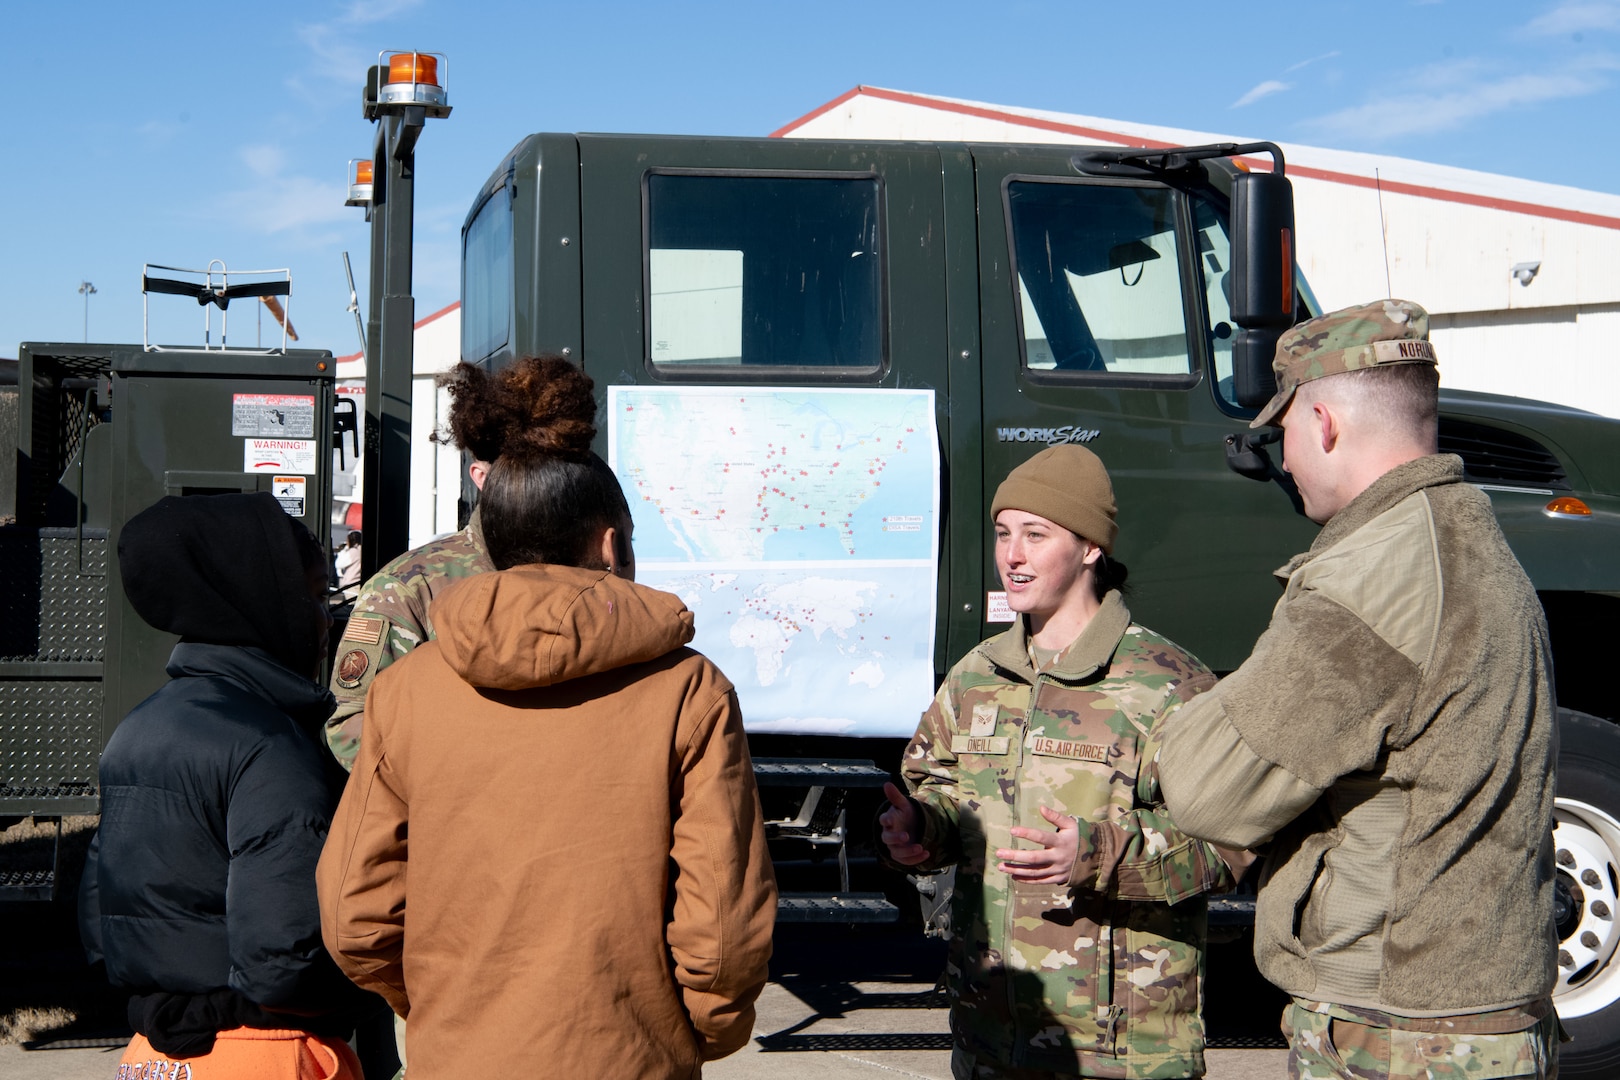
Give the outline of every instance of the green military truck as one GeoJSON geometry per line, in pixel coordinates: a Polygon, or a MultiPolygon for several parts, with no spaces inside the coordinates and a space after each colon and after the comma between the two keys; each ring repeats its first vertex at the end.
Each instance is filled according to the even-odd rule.
{"type": "MultiPolygon", "coordinates": [[[[698,642],[737,682],[754,748],[788,921],[891,919],[916,891],[876,865],[866,827],[875,796],[944,671],[971,646],[1012,619],[998,592],[985,513],[995,482],[1035,450],[1059,441],[1085,442],[1108,464],[1121,502],[1119,556],[1131,566],[1132,613],[1223,671],[1237,666],[1265,624],[1276,595],[1270,572],[1315,536],[1288,482],[1246,424],[1264,397],[1270,341],[1318,307],[1292,269],[1287,189],[1231,163],[1232,147],[1128,153],[1080,148],[539,134],[522,140],[481,189],[463,228],[463,357],[493,367],[534,352],[570,355],[596,378],[604,409],[600,450],[617,469],[635,510],[639,580],[679,593],[697,614],[698,642]]],[[[95,759],[122,714],[160,681],[169,641],[140,626],[122,599],[110,555],[126,516],[166,493],[271,489],[324,536],[333,443],[355,420],[334,412],[329,354],[285,350],[23,344],[14,387],[0,387],[0,820],[96,811],[95,759]],[[254,458],[253,439],[300,442],[254,458]]],[[[1559,1009],[1577,1036],[1565,1075],[1609,1075],[1620,1058],[1620,972],[1614,916],[1620,848],[1620,736],[1600,660],[1620,606],[1620,422],[1520,399],[1446,391],[1440,438],[1491,496],[1504,530],[1541,593],[1554,637],[1562,737],[1558,809],[1559,1009]]],[[[0,897],[51,894],[50,869],[0,876],[0,897]]],[[[1216,918],[1241,922],[1246,901],[1217,903],[1216,918]]],[[[924,918],[945,886],[923,879],[924,918]]]]}
{"type": "MultiPolygon", "coordinates": [[[[697,644],[737,681],[766,799],[788,918],[882,916],[882,876],[872,860],[860,792],[897,764],[902,744],[950,663],[1005,623],[985,513],[995,483],[1034,451],[1060,441],[1084,442],[1108,464],[1119,497],[1119,555],[1130,567],[1132,614],[1226,672],[1243,661],[1278,596],[1270,573],[1315,537],[1290,485],[1246,426],[1264,398],[1275,334],[1318,310],[1290,255],[1291,199],[1228,155],[1265,146],[1146,152],[1036,146],[542,134],[525,137],[491,173],[463,226],[463,359],[494,366],[537,352],[573,356],[598,381],[606,418],[600,449],[621,476],[635,511],[639,580],[680,593],[698,617],[697,644]],[[809,894],[836,857],[840,891],[831,906],[809,894]]],[[[1620,1062],[1620,973],[1614,917],[1620,849],[1620,731],[1604,662],[1620,612],[1620,423],[1573,409],[1505,397],[1444,390],[1440,439],[1490,495],[1503,528],[1541,594],[1551,627],[1562,725],[1558,813],[1559,1009],[1577,1038],[1565,1073],[1596,1076],[1620,1062]]],[[[1243,917],[1243,899],[1225,902],[1221,917],[1243,917]]]]}

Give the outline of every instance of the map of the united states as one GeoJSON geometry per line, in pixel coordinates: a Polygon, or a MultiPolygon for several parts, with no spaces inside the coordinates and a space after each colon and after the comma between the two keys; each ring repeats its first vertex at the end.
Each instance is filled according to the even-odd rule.
{"type": "Polygon", "coordinates": [[[639,581],[679,594],[697,616],[696,647],[718,662],[738,687],[749,729],[908,735],[931,693],[939,459],[930,391],[727,388],[612,387],[609,396],[610,459],[632,507],[639,581]]]}

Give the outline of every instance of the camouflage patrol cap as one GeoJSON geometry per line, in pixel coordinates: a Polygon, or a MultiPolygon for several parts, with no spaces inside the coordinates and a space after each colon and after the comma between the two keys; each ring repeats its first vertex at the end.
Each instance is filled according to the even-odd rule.
{"type": "Polygon", "coordinates": [[[1437,363],[1434,351],[1428,340],[1428,314],[1421,306],[1405,300],[1385,299],[1328,313],[1295,326],[1279,338],[1273,365],[1278,391],[1249,425],[1254,429],[1274,422],[1286,409],[1299,385],[1323,377],[1375,366],[1406,363],[1437,363]]]}

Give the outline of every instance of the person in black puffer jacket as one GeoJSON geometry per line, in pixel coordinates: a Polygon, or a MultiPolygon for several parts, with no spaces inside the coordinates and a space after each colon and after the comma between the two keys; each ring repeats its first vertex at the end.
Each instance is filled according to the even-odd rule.
{"type": "Polygon", "coordinates": [[[136,612],[153,627],[181,635],[166,667],[171,681],[131,711],[108,742],[100,763],[102,815],[81,895],[81,927],[91,959],[103,959],[110,982],[132,992],[128,1016],[137,1033],[122,1061],[134,1067],[208,1055],[212,1075],[360,1077],[360,1065],[343,1039],[369,999],[343,977],[322,946],[313,874],[343,781],[318,739],[335,701],[316,679],[326,646],[325,559],[317,540],[267,493],[166,498],[129,520],[119,538],[118,555],[125,591],[136,612]]]}

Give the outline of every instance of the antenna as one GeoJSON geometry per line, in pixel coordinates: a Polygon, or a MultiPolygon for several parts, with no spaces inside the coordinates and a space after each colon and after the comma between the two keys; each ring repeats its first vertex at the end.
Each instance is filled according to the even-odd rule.
{"type": "Polygon", "coordinates": [[[1382,200],[1381,178],[1379,170],[1375,167],[1375,184],[1378,200],[1386,277],[1386,296],[1393,297],[1390,270],[1390,261],[1388,248],[1387,221],[1382,200]]]}
{"type": "Polygon", "coordinates": [[[366,351],[366,342],[363,324],[359,310],[358,299],[348,252],[344,251],[342,255],[350,293],[349,303],[346,310],[353,314],[362,354],[366,351]]]}

